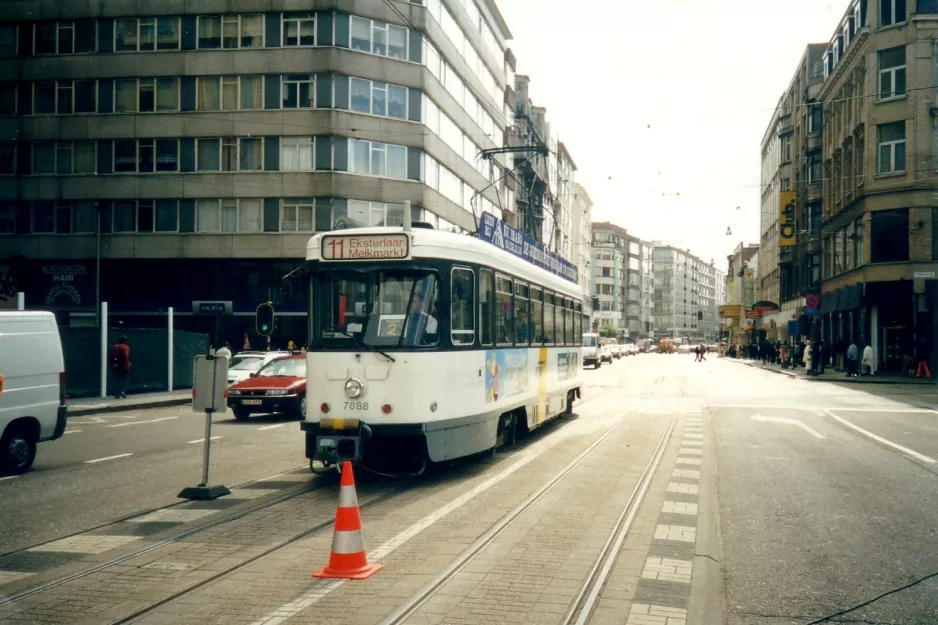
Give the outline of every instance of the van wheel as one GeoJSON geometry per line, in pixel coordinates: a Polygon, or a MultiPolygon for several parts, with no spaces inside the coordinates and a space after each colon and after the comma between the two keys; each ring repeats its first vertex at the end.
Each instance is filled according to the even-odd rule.
{"type": "Polygon", "coordinates": [[[7,430],[0,441],[0,473],[21,474],[29,470],[33,463],[36,453],[36,440],[30,429],[23,426],[14,425],[7,430]]]}
{"type": "Polygon", "coordinates": [[[233,407],[233,413],[236,420],[243,421],[249,419],[250,413],[244,409],[237,407],[233,407]]]}
{"type": "Polygon", "coordinates": [[[301,420],[306,420],[307,404],[307,399],[305,393],[300,399],[297,410],[297,417],[301,420]]]}

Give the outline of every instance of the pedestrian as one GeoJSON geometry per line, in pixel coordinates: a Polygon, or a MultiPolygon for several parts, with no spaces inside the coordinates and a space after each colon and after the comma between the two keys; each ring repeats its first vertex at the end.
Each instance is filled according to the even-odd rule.
{"type": "Polygon", "coordinates": [[[851,340],[846,355],[847,372],[846,377],[858,377],[858,361],[859,351],[855,341],[851,340]]]}
{"type": "Polygon", "coordinates": [[[865,375],[873,375],[873,350],[871,345],[866,345],[863,350],[862,355],[862,373],[865,375]]]}
{"type": "Polygon", "coordinates": [[[817,344],[817,372],[819,375],[824,373],[826,365],[826,360],[828,356],[827,351],[827,347],[822,339],[820,339],[817,344]]]}
{"type": "Polygon", "coordinates": [[[699,359],[701,362],[706,361],[705,355],[707,351],[706,347],[702,344],[699,347],[699,359]]]}
{"type": "Polygon", "coordinates": [[[230,360],[232,357],[232,353],[230,349],[230,345],[227,341],[223,341],[218,349],[216,349],[215,356],[218,357],[226,357],[230,360]]]}
{"type": "Polygon", "coordinates": [[[847,346],[842,335],[836,340],[834,345],[835,367],[835,371],[843,371],[844,368],[845,354],[847,346]]]}
{"type": "Polygon", "coordinates": [[[810,339],[806,339],[804,343],[804,347],[802,361],[804,366],[806,370],[806,375],[813,375],[812,360],[812,343],[810,339]]]}
{"type": "Polygon", "coordinates": [[[120,398],[126,398],[126,390],[128,385],[129,375],[131,369],[130,348],[126,336],[120,336],[117,343],[112,347],[111,354],[111,368],[113,375],[113,396],[115,399],[120,398]]]}

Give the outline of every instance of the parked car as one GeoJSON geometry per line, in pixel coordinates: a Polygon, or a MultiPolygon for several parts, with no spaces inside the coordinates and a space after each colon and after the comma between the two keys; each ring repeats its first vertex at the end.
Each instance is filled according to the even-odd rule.
{"type": "Polygon", "coordinates": [[[617,344],[611,344],[610,347],[612,351],[614,359],[620,359],[623,355],[622,345],[617,344]]]}
{"type": "Polygon", "coordinates": [[[60,337],[54,314],[50,312],[32,311],[0,312],[0,473],[20,474],[30,470],[36,455],[38,442],[55,440],[63,435],[66,427],[67,409],[65,398],[65,382],[64,361],[60,337]]]}
{"type": "Polygon", "coordinates": [[[600,348],[598,343],[599,337],[598,333],[584,333],[582,336],[582,351],[583,367],[590,365],[598,369],[601,365],[601,361],[599,355],[600,348]]]}
{"type": "Polygon", "coordinates": [[[283,351],[263,352],[249,352],[245,351],[234,355],[229,364],[227,383],[229,387],[250,377],[250,374],[259,371],[260,368],[277,358],[290,355],[290,352],[283,351]]]}
{"type": "Polygon", "coordinates": [[[614,358],[612,349],[610,345],[605,345],[600,348],[599,355],[600,361],[612,364],[614,358]]]}
{"type": "Polygon", "coordinates": [[[281,356],[272,360],[245,379],[236,383],[228,389],[227,405],[233,412],[236,419],[241,420],[248,419],[252,413],[286,413],[302,418],[306,416],[306,393],[307,375],[305,354],[281,356]]]}

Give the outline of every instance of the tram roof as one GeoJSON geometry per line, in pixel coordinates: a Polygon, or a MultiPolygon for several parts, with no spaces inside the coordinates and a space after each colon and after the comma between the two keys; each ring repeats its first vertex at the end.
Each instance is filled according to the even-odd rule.
{"type": "MultiPolygon", "coordinates": [[[[444,259],[469,263],[485,264],[524,279],[547,287],[579,300],[584,298],[578,284],[566,280],[493,245],[472,236],[422,228],[414,228],[410,231],[411,237],[411,257],[444,259]]],[[[401,234],[402,228],[397,227],[364,227],[318,233],[308,241],[306,257],[307,261],[319,261],[321,253],[321,238],[326,235],[349,234],[401,234]]],[[[354,261],[358,264],[367,264],[368,261],[354,261]]]]}

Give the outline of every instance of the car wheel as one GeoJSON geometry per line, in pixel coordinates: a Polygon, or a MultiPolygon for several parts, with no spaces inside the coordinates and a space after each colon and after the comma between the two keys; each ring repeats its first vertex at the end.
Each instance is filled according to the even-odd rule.
{"type": "Polygon", "coordinates": [[[307,412],[307,398],[305,394],[300,398],[298,406],[297,415],[301,420],[305,420],[307,412]]]}
{"type": "Polygon", "coordinates": [[[243,408],[237,407],[233,407],[233,413],[236,420],[243,421],[248,419],[251,413],[243,408]]]}
{"type": "Polygon", "coordinates": [[[17,474],[25,473],[32,466],[36,453],[36,441],[34,436],[27,427],[19,426],[12,426],[4,434],[0,442],[0,473],[17,474]]]}

